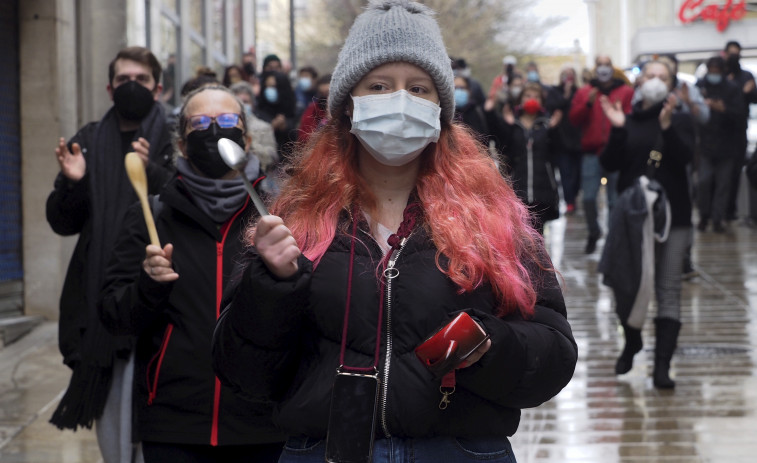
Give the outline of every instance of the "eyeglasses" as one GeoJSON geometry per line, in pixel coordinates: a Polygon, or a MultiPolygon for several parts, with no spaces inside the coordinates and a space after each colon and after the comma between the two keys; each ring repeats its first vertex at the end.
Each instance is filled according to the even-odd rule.
{"type": "Polygon", "coordinates": [[[189,117],[189,124],[192,130],[204,130],[208,129],[211,123],[214,122],[221,128],[233,128],[237,126],[240,119],[240,115],[236,113],[224,113],[213,117],[205,115],[197,115],[189,117]]]}

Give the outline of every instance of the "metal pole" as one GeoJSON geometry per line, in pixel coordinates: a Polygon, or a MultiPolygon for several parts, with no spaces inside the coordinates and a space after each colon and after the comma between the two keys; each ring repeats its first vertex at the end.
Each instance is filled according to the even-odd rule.
{"type": "Polygon", "coordinates": [[[290,78],[294,75],[296,75],[297,67],[296,51],[295,40],[295,0],[289,0],[290,14],[290,59],[292,67],[290,78]]]}

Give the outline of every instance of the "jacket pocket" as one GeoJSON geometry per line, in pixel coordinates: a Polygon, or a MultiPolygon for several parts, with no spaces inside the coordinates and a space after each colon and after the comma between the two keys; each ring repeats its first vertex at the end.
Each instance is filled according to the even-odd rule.
{"type": "Polygon", "coordinates": [[[174,326],[173,324],[169,323],[166,328],[161,343],[159,351],[153,356],[147,366],[146,376],[148,395],[148,405],[152,405],[157,393],[157,387],[162,364],[172,333],[174,326]]]}

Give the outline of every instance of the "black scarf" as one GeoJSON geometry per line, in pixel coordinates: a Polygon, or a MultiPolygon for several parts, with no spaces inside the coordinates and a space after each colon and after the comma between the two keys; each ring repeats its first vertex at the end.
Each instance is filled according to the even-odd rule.
{"type": "MultiPolygon", "coordinates": [[[[50,421],[61,429],[67,428],[74,430],[79,426],[90,428],[95,420],[101,416],[110,390],[114,357],[119,352],[126,356],[134,343],[130,336],[112,336],[100,322],[98,299],[109,258],[121,228],[121,223],[128,207],[138,199],[131,185],[125,170],[119,121],[113,106],[99,122],[95,131],[95,138],[87,159],[87,170],[89,174],[92,232],[88,250],[86,283],[87,327],[82,339],[80,351],[80,361],[74,365],[71,379],[67,390],[50,421]]],[[[150,143],[149,159],[157,159],[166,127],[163,106],[156,102],[146,117],[142,120],[134,138],[145,137],[150,143]]],[[[148,185],[149,193],[156,194],[162,185],[148,185]]]]}

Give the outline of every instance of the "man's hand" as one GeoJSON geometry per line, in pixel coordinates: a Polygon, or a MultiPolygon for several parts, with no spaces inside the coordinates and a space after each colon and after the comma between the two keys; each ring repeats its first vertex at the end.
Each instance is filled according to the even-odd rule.
{"type": "Polygon", "coordinates": [[[491,97],[485,101],[484,107],[484,111],[492,111],[495,107],[495,99],[491,97]]]}
{"type": "Polygon", "coordinates": [[[744,85],[743,89],[743,93],[747,94],[752,92],[755,88],[755,80],[753,79],[749,79],[744,85]]]}
{"type": "Polygon", "coordinates": [[[622,102],[618,100],[611,102],[607,96],[603,95],[600,98],[601,107],[605,115],[613,126],[619,128],[625,126],[626,117],[622,107],[622,102]]]}
{"type": "Polygon", "coordinates": [[[563,115],[562,111],[558,109],[554,110],[550,118],[549,123],[549,128],[553,128],[557,127],[560,123],[562,119],[563,115]]]}
{"type": "Polygon", "coordinates": [[[271,125],[275,131],[276,130],[281,131],[286,129],[287,122],[285,116],[282,114],[278,114],[271,120],[271,125]]]}
{"type": "Polygon", "coordinates": [[[80,145],[77,143],[72,143],[72,148],[73,152],[69,151],[66,145],[64,138],[60,138],[59,143],[55,150],[57,160],[64,176],[70,180],[76,182],[82,179],[86,172],[86,161],[82,153],[80,145]]]}
{"type": "Polygon", "coordinates": [[[515,123],[515,117],[512,109],[510,105],[509,104],[505,104],[502,109],[502,115],[507,124],[512,125],[515,123]]]}
{"type": "Polygon", "coordinates": [[[142,137],[137,140],[132,142],[132,147],[135,153],[137,153],[142,160],[145,166],[147,166],[149,159],[149,149],[150,145],[149,141],[142,137]]]}
{"type": "Polygon", "coordinates": [[[563,84],[563,96],[567,99],[569,99],[572,91],[573,80],[566,80],[563,84]]]}
{"type": "Polygon", "coordinates": [[[659,115],[659,119],[660,125],[662,130],[666,130],[671,127],[672,121],[672,117],[673,111],[676,106],[678,101],[674,94],[670,94],[667,98],[659,115]]]}
{"type": "Polygon", "coordinates": [[[713,99],[707,98],[706,100],[705,98],[705,103],[711,108],[709,109],[719,112],[725,112],[725,105],[722,99],[713,99]]]}
{"type": "Polygon", "coordinates": [[[600,90],[596,87],[592,87],[589,92],[588,96],[588,100],[590,104],[594,104],[595,101],[599,91],[600,90]]]}
{"type": "Polygon", "coordinates": [[[681,87],[679,91],[675,91],[675,92],[686,105],[691,106],[690,94],[690,90],[688,84],[684,82],[681,87]]]}

